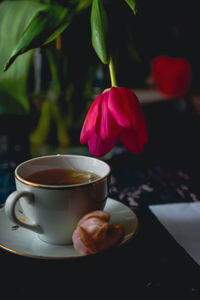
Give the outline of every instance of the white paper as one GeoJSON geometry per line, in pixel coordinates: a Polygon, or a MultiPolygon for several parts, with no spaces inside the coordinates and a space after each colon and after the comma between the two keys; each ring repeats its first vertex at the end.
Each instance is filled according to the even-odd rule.
{"type": "Polygon", "coordinates": [[[171,204],[151,205],[150,208],[155,215],[158,219],[164,226],[174,238],[187,252],[200,266],[200,202],[193,202],[191,203],[177,203],[171,204]]]}

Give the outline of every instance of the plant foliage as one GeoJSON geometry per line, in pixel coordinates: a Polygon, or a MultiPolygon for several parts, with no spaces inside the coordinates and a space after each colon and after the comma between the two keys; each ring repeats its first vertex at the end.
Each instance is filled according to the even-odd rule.
{"type": "MultiPolygon", "coordinates": [[[[108,18],[107,9],[111,2],[115,9],[115,1],[111,0],[71,0],[67,1],[59,0],[55,1],[49,0],[43,0],[27,1],[16,0],[14,1],[4,1],[0,3],[0,113],[16,113],[14,114],[27,113],[29,110],[29,102],[27,90],[28,80],[33,54],[33,49],[37,48],[46,47],[61,34],[67,32],[73,21],[78,19],[84,12],[89,12],[91,31],[91,45],[102,63],[107,64],[109,60],[109,45],[113,42],[107,39],[113,36],[109,33],[111,20],[108,18]]],[[[136,13],[136,4],[135,0],[119,0],[130,7],[134,14],[136,13]]],[[[79,37],[79,39],[84,39],[84,37],[79,37]]],[[[75,41],[78,37],[74,36],[75,41]]]]}

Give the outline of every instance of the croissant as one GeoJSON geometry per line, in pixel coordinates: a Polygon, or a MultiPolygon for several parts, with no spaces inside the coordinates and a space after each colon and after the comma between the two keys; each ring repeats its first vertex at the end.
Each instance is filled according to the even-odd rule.
{"type": "Polygon", "coordinates": [[[120,225],[115,225],[110,223],[110,216],[109,212],[97,210],[90,213],[84,216],[79,222],[72,236],[74,247],[78,251],[83,254],[94,254],[111,247],[121,241],[124,235],[124,228],[120,225]]]}

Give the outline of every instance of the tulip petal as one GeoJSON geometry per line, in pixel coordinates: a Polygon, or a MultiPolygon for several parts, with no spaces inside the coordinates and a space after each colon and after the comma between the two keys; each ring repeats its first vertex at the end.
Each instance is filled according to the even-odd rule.
{"type": "Polygon", "coordinates": [[[108,91],[104,91],[102,94],[102,99],[100,103],[99,104],[99,110],[98,119],[96,123],[95,132],[99,135],[101,139],[106,140],[104,139],[116,138],[119,134],[121,132],[121,128],[119,126],[116,122],[112,115],[109,111],[108,107],[109,93],[109,89],[108,91]]]}
{"type": "Polygon", "coordinates": [[[95,130],[96,123],[98,119],[99,109],[100,101],[101,103],[102,94],[100,94],[93,102],[86,116],[81,132],[80,139],[80,143],[83,144],[87,143],[89,139],[95,130]]]}
{"type": "Polygon", "coordinates": [[[140,106],[138,106],[134,113],[132,117],[132,128],[137,134],[138,140],[141,145],[146,144],[147,144],[148,140],[147,131],[146,123],[143,112],[140,106]]]}
{"type": "Polygon", "coordinates": [[[88,141],[88,146],[91,154],[97,157],[101,157],[108,153],[115,145],[116,143],[116,139],[106,139],[102,140],[96,133],[93,133],[93,134],[88,141]]]}
{"type": "Polygon", "coordinates": [[[131,121],[131,125],[130,127],[134,129],[137,133],[138,135],[145,134],[147,138],[147,136],[146,123],[143,112],[141,106],[137,97],[132,90],[125,88],[121,88],[120,92],[123,93],[124,96],[123,97],[127,99],[129,107],[129,109],[131,113],[130,117],[131,121]]]}
{"type": "Polygon", "coordinates": [[[133,92],[129,89],[121,87],[112,87],[109,94],[109,110],[112,115],[117,123],[118,124],[123,127],[128,128],[132,127],[131,126],[131,119],[132,115],[134,112],[134,107],[132,99],[137,98],[133,92]]]}
{"type": "Polygon", "coordinates": [[[146,123],[145,118],[141,106],[137,97],[132,90],[128,89],[124,89],[127,94],[127,98],[129,102],[130,110],[132,111],[131,116],[131,127],[137,134],[138,140],[141,145],[146,144],[148,141],[146,123]]]}
{"type": "Polygon", "coordinates": [[[144,143],[139,139],[137,133],[132,129],[127,129],[125,130],[124,130],[119,139],[125,148],[130,152],[134,154],[138,154],[142,152],[143,147],[144,143]]]}
{"type": "Polygon", "coordinates": [[[115,145],[117,140],[120,140],[121,142],[128,151],[135,154],[140,153],[147,142],[147,132],[145,119],[137,97],[131,89],[120,87],[113,87],[110,89],[106,90],[95,99],[89,110],[82,128],[80,140],[82,144],[88,142],[89,149],[92,155],[99,157],[101,157],[108,153],[115,145]]]}

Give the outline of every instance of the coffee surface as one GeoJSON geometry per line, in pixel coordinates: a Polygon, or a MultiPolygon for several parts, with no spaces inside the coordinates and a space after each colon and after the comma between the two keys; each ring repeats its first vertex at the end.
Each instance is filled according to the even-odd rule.
{"type": "Polygon", "coordinates": [[[44,170],[33,173],[25,178],[28,181],[39,184],[50,185],[68,185],[79,184],[88,183],[92,181],[96,180],[100,178],[100,176],[92,172],[80,170],[78,169],[63,169],[59,168],[61,169],[52,169],[44,170]]]}

